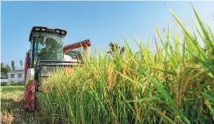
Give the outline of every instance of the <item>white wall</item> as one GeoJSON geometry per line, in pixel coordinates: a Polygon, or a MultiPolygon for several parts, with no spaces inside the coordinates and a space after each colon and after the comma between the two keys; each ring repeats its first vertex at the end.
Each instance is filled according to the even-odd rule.
{"type": "Polygon", "coordinates": [[[15,72],[13,73],[8,73],[8,82],[9,84],[12,83],[24,82],[24,72],[15,72]],[[20,74],[22,74],[22,77],[20,78],[17,76],[20,74]],[[14,74],[14,77],[12,78],[11,79],[11,74],[14,74]]]}
{"type": "Polygon", "coordinates": [[[1,79],[1,83],[4,82],[8,82],[8,79],[1,79]]]}

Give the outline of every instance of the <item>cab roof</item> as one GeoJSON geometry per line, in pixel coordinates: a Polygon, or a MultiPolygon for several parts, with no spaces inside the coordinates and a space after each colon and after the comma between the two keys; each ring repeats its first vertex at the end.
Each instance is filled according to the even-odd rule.
{"type": "Polygon", "coordinates": [[[60,37],[65,37],[67,33],[67,31],[62,29],[56,28],[54,29],[42,26],[35,26],[33,27],[32,27],[29,38],[29,41],[31,41],[34,34],[37,33],[45,33],[59,36],[60,37]]]}

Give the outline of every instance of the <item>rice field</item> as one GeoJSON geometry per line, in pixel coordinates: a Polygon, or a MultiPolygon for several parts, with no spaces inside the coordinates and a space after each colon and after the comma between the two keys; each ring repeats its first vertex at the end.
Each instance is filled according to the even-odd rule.
{"type": "Polygon", "coordinates": [[[152,41],[156,46],[156,54],[151,54],[150,49],[135,41],[140,50],[135,54],[125,40],[125,53],[122,55],[118,53],[113,53],[111,57],[101,56],[92,56],[86,60],[86,64],[82,67],[73,68],[66,72],[60,71],[54,73],[51,78],[43,82],[42,91],[39,96],[42,107],[42,112],[45,116],[50,117],[52,123],[61,123],[84,124],[92,123],[97,124],[145,124],[157,124],[155,123],[172,124],[203,124],[214,123],[214,35],[208,26],[204,24],[193,7],[193,9],[199,26],[195,27],[194,33],[190,33],[176,15],[171,11],[172,15],[183,33],[182,36],[177,36],[171,35],[169,30],[165,30],[164,35],[160,35],[159,31],[155,27],[156,36],[156,40],[152,41]],[[201,41],[204,45],[199,45],[201,41]],[[159,43],[162,45],[157,45],[159,43]]]}
{"type": "Polygon", "coordinates": [[[20,113],[23,113],[22,107],[23,95],[24,86],[1,86],[1,104],[1,123],[4,124],[11,124],[12,122],[15,123],[22,123],[22,114],[20,113]]]}
{"type": "Polygon", "coordinates": [[[165,124],[209,124],[214,123],[214,35],[209,26],[204,24],[193,7],[198,24],[195,28],[193,33],[188,31],[176,15],[171,11],[172,15],[178,24],[178,28],[184,33],[180,36],[172,35],[169,30],[165,30],[163,35],[155,27],[154,30],[156,33],[154,41],[150,41],[156,45],[156,52],[151,54],[151,48],[145,46],[137,41],[135,42],[139,49],[137,53],[132,50],[126,40],[124,39],[125,50],[123,54],[113,52],[110,57],[105,55],[103,56],[90,56],[90,58],[85,59],[85,63],[83,67],[77,67],[70,69],[67,72],[58,70],[48,79],[43,82],[41,89],[43,91],[38,94],[41,107],[40,115],[27,121],[21,119],[26,119],[22,116],[20,108],[22,107],[23,87],[19,87],[15,90],[10,87],[1,89],[1,110],[15,112],[16,107],[19,112],[17,116],[19,120],[15,120],[15,123],[36,123],[69,124],[154,124],[158,123],[165,124]],[[13,101],[7,104],[8,99],[13,101]],[[20,113],[21,117],[18,117],[20,113]]]}
{"type": "Polygon", "coordinates": [[[1,98],[1,111],[0,115],[1,121],[0,123],[3,124],[40,124],[42,121],[42,116],[39,115],[41,114],[35,113],[36,114],[31,113],[25,114],[23,107],[23,103],[24,86],[20,86],[19,85],[15,86],[0,86],[0,90],[1,90],[0,94],[1,98]]]}

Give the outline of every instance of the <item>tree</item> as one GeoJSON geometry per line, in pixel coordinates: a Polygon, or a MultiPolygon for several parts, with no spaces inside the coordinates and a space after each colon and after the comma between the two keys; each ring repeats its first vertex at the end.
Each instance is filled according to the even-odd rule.
{"type": "Polygon", "coordinates": [[[114,53],[118,53],[123,54],[125,52],[125,48],[123,46],[122,48],[116,43],[111,42],[109,45],[109,49],[110,49],[107,53],[113,54],[114,53]]]}
{"type": "Polygon", "coordinates": [[[20,62],[21,69],[23,69],[23,61],[21,59],[20,62]]]}
{"type": "Polygon", "coordinates": [[[11,66],[14,71],[15,69],[15,63],[13,59],[11,62],[11,66]]]}
{"type": "Polygon", "coordinates": [[[6,65],[3,63],[1,63],[1,74],[3,75],[7,75],[7,73],[11,70],[10,66],[6,64],[6,65]]]}

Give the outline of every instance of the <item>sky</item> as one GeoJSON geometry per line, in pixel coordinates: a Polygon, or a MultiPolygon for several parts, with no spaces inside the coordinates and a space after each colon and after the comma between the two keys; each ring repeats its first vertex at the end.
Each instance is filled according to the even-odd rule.
{"type": "MultiPolygon", "coordinates": [[[[28,41],[30,31],[33,26],[44,26],[52,28],[59,28],[67,30],[68,34],[64,39],[64,45],[66,45],[88,39],[90,39],[92,45],[91,50],[93,51],[103,52],[107,50],[109,42],[116,42],[122,45],[125,37],[127,39],[129,44],[133,50],[137,49],[134,39],[145,44],[153,38],[155,34],[153,28],[155,25],[160,31],[170,25],[176,32],[175,26],[175,22],[170,13],[169,8],[183,21],[187,28],[191,30],[192,23],[195,19],[190,3],[186,1],[180,2],[128,2],[71,2],[32,2],[12,2],[6,1],[8,2],[2,2],[1,7],[1,62],[11,65],[11,60],[15,60],[16,67],[20,68],[19,61],[25,59],[26,52],[30,49],[30,45],[28,41]]],[[[214,2],[192,2],[194,6],[204,22],[208,23],[213,30],[214,18],[214,2]]],[[[153,48],[153,42],[148,42],[153,48]]]]}

